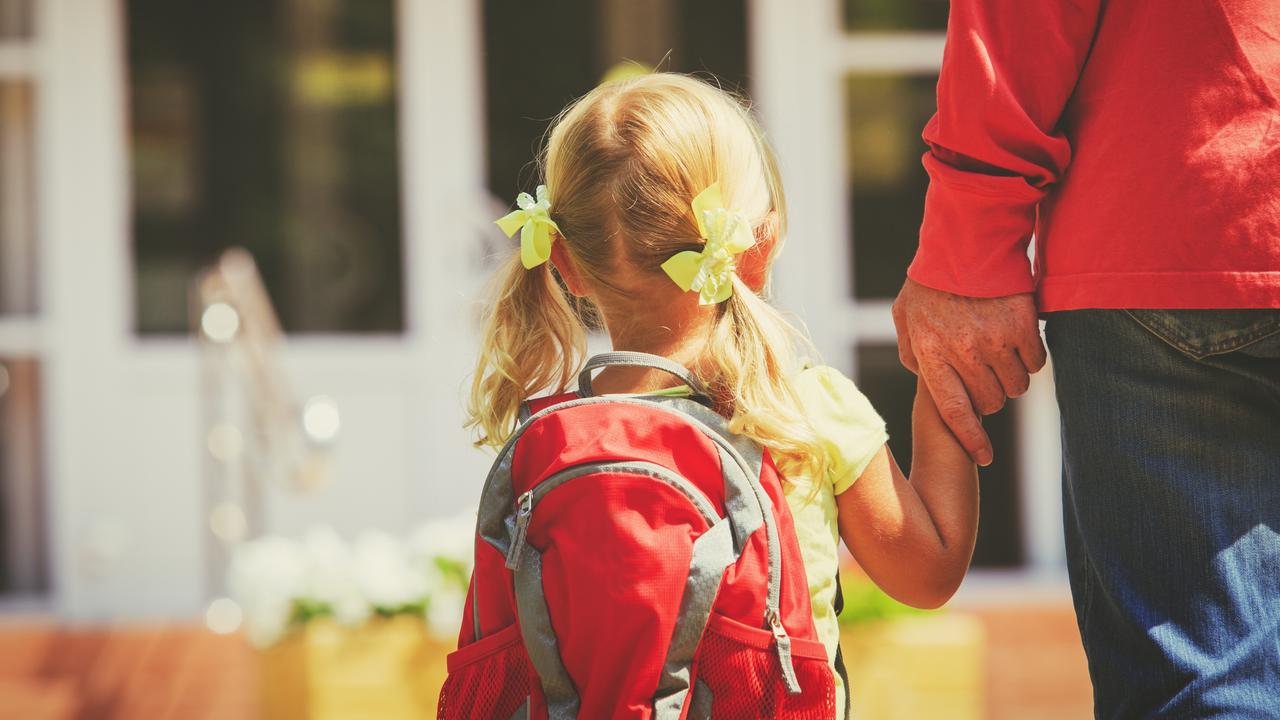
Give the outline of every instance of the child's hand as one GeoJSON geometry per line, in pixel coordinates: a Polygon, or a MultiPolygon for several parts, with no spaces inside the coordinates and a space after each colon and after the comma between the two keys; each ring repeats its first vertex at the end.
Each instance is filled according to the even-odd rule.
{"type": "Polygon", "coordinates": [[[850,489],[838,496],[840,535],[869,576],[891,596],[911,606],[931,608],[940,606],[952,596],[962,580],[972,556],[978,521],[978,492],[976,467],[943,421],[923,380],[918,381],[913,413],[913,453],[911,478],[904,476],[886,445],[850,489]]]}

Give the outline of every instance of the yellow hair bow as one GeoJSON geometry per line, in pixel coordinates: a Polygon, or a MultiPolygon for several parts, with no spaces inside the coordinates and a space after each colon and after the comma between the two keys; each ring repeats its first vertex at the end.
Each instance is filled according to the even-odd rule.
{"type": "Polygon", "coordinates": [[[751,228],[741,213],[724,207],[718,180],[693,199],[692,206],[701,237],[706,241],[702,251],[683,251],[670,258],[660,266],[682,290],[699,292],[699,304],[704,305],[718,304],[733,295],[732,275],[736,268],[736,256],[754,245],[756,241],[751,228]]]}
{"type": "Polygon", "coordinates": [[[525,269],[531,269],[549,260],[552,240],[551,231],[560,232],[558,226],[549,216],[550,200],[548,191],[545,185],[538,185],[535,191],[537,199],[524,192],[520,193],[517,198],[518,209],[495,221],[508,237],[512,237],[516,231],[520,229],[521,261],[525,269]]]}

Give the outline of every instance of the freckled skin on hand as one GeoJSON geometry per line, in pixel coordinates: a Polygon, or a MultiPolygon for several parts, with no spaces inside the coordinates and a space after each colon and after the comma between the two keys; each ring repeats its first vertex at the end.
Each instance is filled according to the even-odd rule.
{"type": "Polygon", "coordinates": [[[898,337],[900,359],[909,370],[923,377],[946,424],[976,462],[985,466],[993,458],[990,444],[979,417],[1000,411],[1007,399],[1026,393],[1031,375],[1043,367],[1047,356],[1039,333],[1038,316],[1033,295],[1023,294],[993,298],[965,297],[929,288],[907,279],[894,304],[893,315],[898,337]]]}

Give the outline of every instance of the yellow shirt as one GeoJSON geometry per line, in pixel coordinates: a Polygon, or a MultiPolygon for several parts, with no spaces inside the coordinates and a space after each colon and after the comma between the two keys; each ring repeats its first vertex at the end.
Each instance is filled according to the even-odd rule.
{"type": "MultiPolygon", "coordinates": [[[[827,650],[829,661],[833,663],[839,639],[839,630],[834,608],[839,557],[839,539],[836,498],[855,482],[888,439],[885,423],[852,381],[834,368],[819,365],[802,371],[796,381],[796,388],[807,416],[815,427],[827,456],[829,473],[816,487],[812,477],[789,478],[783,490],[792,513],[797,537],[805,565],[817,633],[827,650]]],[[[837,696],[842,697],[841,683],[837,676],[837,696]]]]}

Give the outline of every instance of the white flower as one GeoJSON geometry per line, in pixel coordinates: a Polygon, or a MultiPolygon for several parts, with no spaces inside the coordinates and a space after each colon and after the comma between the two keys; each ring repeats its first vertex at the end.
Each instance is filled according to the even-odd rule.
{"type": "Polygon", "coordinates": [[[362,594],[355,578],[354,559],[350,548],[337,532],[328,526],[317,526],[307,532],[302,543],[305,565],[299,591],[300,597],[316,604],[327,606],[339,622],[350,625],[360,624],[371,614],[372,608],[362,594]]]}
{"type": "Polygon", "coordinates": [[[423,524],[403,542],[382,531],[366,531],[351,545],[329,526],[314,527],[298,542],[281,537],[269,536],[240,544],[234,551],[229,574],[230,593],[244,611],[244,628],[251,642],[260,647],[271,645],[284,636],[299,607],[306,609],[305,617],[328,613],[341,623],[355,626],[367,620],[374,612],[397,613],[425,606],[424,619],[436,635],[452,637],[461,623],[467,585],[472,566],[476,512],[472,510],[423,524]]]}
{"type": "Polygon", "coordinates": [[[357,591],[337,599],[330,606],[333,616],[338,622],[348,626],[355,626],[363,623],[373,614],[373,608],[367,600],[357,591]]]}
{"type": "Polygon", "coordinates": [[[477,512],[474,508],[453,516],[429,521],[419,526],[410,536],[407,543],[409,552],[416,562],[434,569],[438,568],[437,558],[459,565],[468,576],[471,572],[474,556],[474,544],[477,512]]]}
{"type": "Polygon", "coordinates": [[[269,536],[243,543],[234,550],[228,574],[228,583],[231,594],[244,611],[245,628],[250,641],[261,648],[270,645],[280,638],[287,629],[302,580],[304,565],[301,549],[296,542],[282,537],[269,536]]]}
{"type": "Polygon", "coordinates": [[[452,588],[446,588],[431,595],[426,611],[425,619],[432,634],[439,638],[450,638],[456,636],[462,623],[466,599],[465,590],[460,591],[452,588]]]}
{"type": "Polygon", "coordinates": [[[432,633],[440,637],[453,637],[462,621],[468,579],[473,567],[476,512],[474,508],[449,517],[433,520],[418,527],[411,535],[408,541],[409,553],[427,581],[430,592],[425,618],[432,633]],[[442,564],[455,566],[460,573],[442,572],[442,564]]]}
{"type": "Polygon", "coordinates": [[[409,605],[423,602],[427,598],[428,590],[426,578],[412,567],[402,545],[384,531],[367,531],[358,538],[353,549],[355,562],[354,566],[356,583],[365,599],[375,608],[385,611],[394,611],[409,605]]]}

